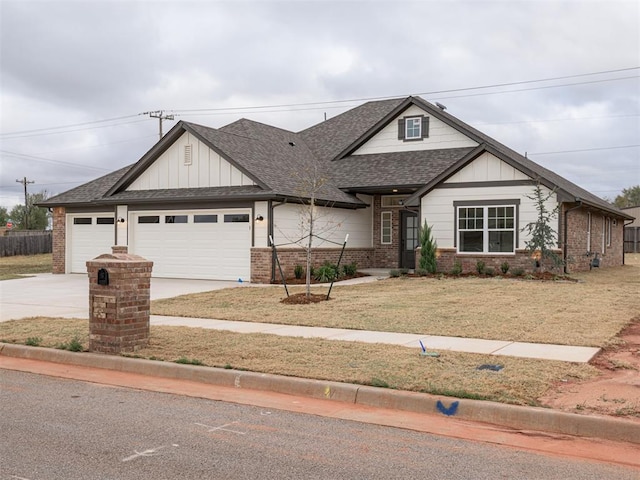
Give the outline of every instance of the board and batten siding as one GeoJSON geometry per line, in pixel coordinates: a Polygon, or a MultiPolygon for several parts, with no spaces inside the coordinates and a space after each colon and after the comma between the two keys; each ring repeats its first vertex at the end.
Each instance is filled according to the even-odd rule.
{"type": "MultiPolygon", "coordinates": [[[[316,207],[317,211],[314,229],[319,236],[336,243],[324,242],[316,238],[313,242],[313,246],[319,248],[340,248],[344,241],[346,234],[350,234],[346,248],[372,248],[372,207],[353,210],[336,208],[316,207]]],[[[302,228],[301,221],[301,208],[308,208],[308,206],[286,204],[274,208],[274,242],[278,245],[290,243],[302,237],[307,234],[307,230],[302,228]]],[[[286,245],[288,249],[296,245],[286,245]]]]}
{"type": "Polygon", "coordinates": [[[354,152],[354,155],[360,155],[395,152],[452,148],[475,147],[477,143],[455,129],[430,115],[419,107],[414,105],[409,108],[391,122],[362,146],[354,152]],[[404,141],[398,139],[398,119],[405,117],[418,115],[429,116],[429,136],[420,141],[404,141]]]}
{"type": "MultiPolygon", "coordinates": [[[[515,248],[525,248],[525,242],[529,240],[529,236],[521,230],[528,224],[537,220],[538,213],[536,207],[535,201],[527,197],[534,194],[534,185],[520,185],[498,186],[493,185],[484,187],[480,186],[467,187],[463,186],[451,188],[444,187],[436,188],[423,197],[421,201],[421,226],[426,221],[432,228],[433,234],[440,248],[453,248],[457,245],[454,238],[456,229],[454,223],[455,217],[454,202],[477,202],[480,207],[483,201],[516,199],[520,200],[518,223],[518,244],[515,248]]],[[[520,180],[531,180],[526,175],[488,153],[486,153],[449,178],[444,184],[450,184],[468,182],[492,182],[520,180]]],[[[547,202],[546,206],[549,211],[553,210],[557,204],[557,196],[553,195],[547,202]]],[[[545,196],[551,191],[545,187],[541,187],[545,196]]],[[[551,226],[557,231],[559,227],[557,223],[551,226]]]]}
{"type": "Polygon", "coordinates": [[[130,185],[126,190],[149,190],[179,188],[194,188],[256,185],[253,181],[190,133],[186,132],[177,140],[130,185]],[[185,148],[191,144],[191,165],[185,164],[185,148]]]}

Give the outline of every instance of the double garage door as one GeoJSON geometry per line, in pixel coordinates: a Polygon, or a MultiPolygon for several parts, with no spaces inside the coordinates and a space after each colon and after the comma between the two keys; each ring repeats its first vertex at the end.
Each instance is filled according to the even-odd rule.
{"type": "MultiPolygon", "coordinates": [[[[143,257],[154,262],[153,277],[234,280],[248,281],[250,276],[251,220],[251,209],[228,209],[223,210],[172,211],[157,211],[129,212],[128,225],[128,236],[129,252],[143,257]]],[[[109,252],[114,238],[114,226],[112,223],[107,249],[103,248],[99,253],[109,252]]],[[[92,224],[96,237],[101,235],[99,225],[95,220],[92,224]]],[[[82,267],[79,272],[87,272],[82,260],[82,267]]]]}

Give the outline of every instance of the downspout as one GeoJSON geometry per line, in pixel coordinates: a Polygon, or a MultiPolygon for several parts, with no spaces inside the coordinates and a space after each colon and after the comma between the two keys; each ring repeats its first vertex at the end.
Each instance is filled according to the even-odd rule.
{"type": "Polygon", "coordinates": [[[568,214],[572,211],[582,207],[582,200],[579,198],[575,198],[575,201],[579,204],[574,207],[564,211],[564,225],[563,232],[564,240],[563,257],[564,273],[568,274],[567,262],[568,256],[567,249],[568,251],[568,214]]]}

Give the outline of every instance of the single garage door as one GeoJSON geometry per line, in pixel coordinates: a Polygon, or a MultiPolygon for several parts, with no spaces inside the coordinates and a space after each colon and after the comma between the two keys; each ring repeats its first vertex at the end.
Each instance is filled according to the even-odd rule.
{"type": "Polygon", "coordinates": [[[187,211],[130,212],[129,251],[154,262],[152,277],[232,280],[240,279],[247,282],[250,278],[251,210],[245,209],[230,209],[224,210],[187,211]]]}
{"type": "Polygon", "coordinates": [[[69,273],[87,273],[86,262],[102,254],[111,253],[111,248],[115,243],[115,223],[113,213],[94,213],[72,214],[67,215],[68,235],[68,240],[67,245],[69,273]]]}

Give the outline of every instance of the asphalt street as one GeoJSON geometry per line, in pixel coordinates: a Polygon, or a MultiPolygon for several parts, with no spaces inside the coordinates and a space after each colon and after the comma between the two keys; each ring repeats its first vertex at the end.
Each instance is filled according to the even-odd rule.
{"type": "Polygon", "coordinates": [[[637,480],[639,470],[600,463],[553,457],[503,447],[381,426],[170,394],[149,392],[0,369],[0,479],[50,480],[55,479],[166,479],[186,478],[201,479],[351,479],[355,478],[372,479],[491,479],[510,478],[580,480],[609,478],[637,480]]]}

